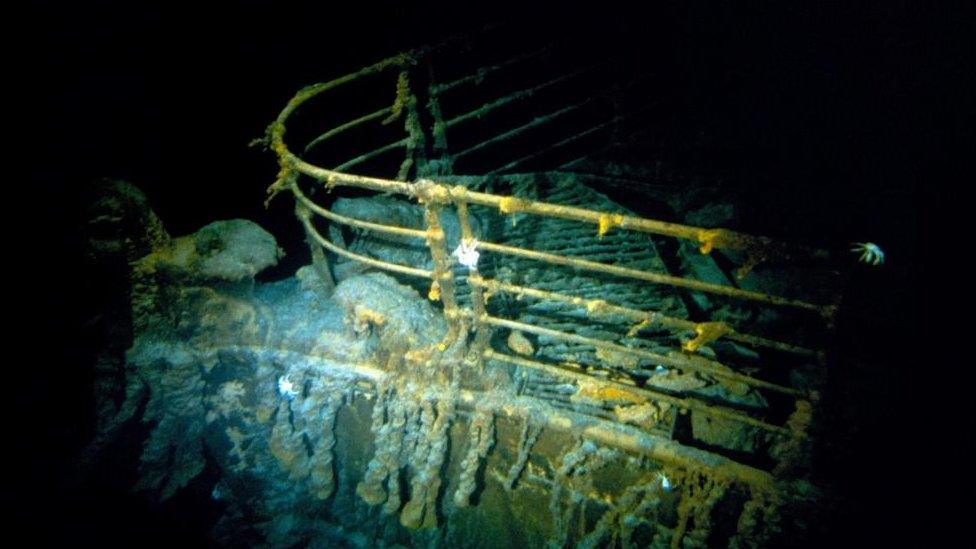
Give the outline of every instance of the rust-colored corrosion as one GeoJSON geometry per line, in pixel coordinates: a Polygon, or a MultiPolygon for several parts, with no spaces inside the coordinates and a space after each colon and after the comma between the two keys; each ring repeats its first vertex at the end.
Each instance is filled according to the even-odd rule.
{"type": "Polygon", "coordinates": [[[547,372],[558,377],[566,377],[591,383],[601,387],[613,388],[618,390],[635,394],[647,400],[666,403],[683,410],[689,410],[724,419],[734,421],[784,435],[794,435],[793,430],[761,421],[744,414],[738,413],[722,407],[707,405],[692,399],[674,397],[661,392],[626,384],[610,379],[597,378],[568,366],[547,364],[486,349],[484,353],[485,358],[503,361],[519,366],[547,372]]]}
{"type": "MultiPolygon", "coordinates": [[[[473,313],[473,323],[475,330],[475,336],[471,348],[471,357],[480,362],[482,352],[488,344],[490,336],[490,327],[482,320],[487,317],[486,299],[481,282],[481,278],[476,265],[469,269],[467,281],[471,288],[471,297],[473,313]]],[[[474,235],[470,223],[468,214],[467,203],[463,201],[457,201],[457,208],[458,217],[463,239],[469,242],[474,241],[474,235]]]]}
{"type": "Polygon", "coordinates": [[[443,304],[445,316],[448,322],[449,329],[442,345],[441,350],[452,344],[456,338],[461,335],[458,330],[459,310],[455,294],[453,274],[450,261],[446,247],[444,232],[440,225],[439,216],[440,207],[436,204],[429,202],[425,204],[424,216],[427,227],[427,237],[426,241],[431,253],[434,263],[433,275],[435,284],[439,286],[439,298],[443,304]]]}
{"type": "MultiPolygon", "coordinates": [[[[492,293],[505,292],[517,295],[562,302],[587,308],[588,311],[598,311],[604,313],[625,316],[638,323],[640,329],[658,325],[677,331],[694,331],[699,324],[688,320],[668,316],[656,311],[643,311],[617,305],[602,301],[591,300],[513,284],[498,280],[479,278],[471,282],[482,287],[492,293]]],[[[736,331],[730,327],[726,327],[726,331],[721,337],[757,346],[765,347],[806,356],[816,356],[817,352],[808,348],[736,331]]]]}
{"type": "Polygon", "coordinates": [[[598,339],[578,335],[511,320],[488,316],[481,321],[500,327],[582,344],[604,349],[625,355],[630,355],[652,361],[657,364],[690,371],[699,372],[719,378],[792,396],[803,396],[804,392],[772,383],[734,372],[716,362],[699,357],[675,355],[663,355],[642,349],[632,348],[598,339]]]}
{"type": "MultiPolygon", "coordinates": [[[[597,299],[588,299],[482,277],[477,265],[468,265],[464,280],[470,290],[470,307],[459,303],[454,274],[455,266],[440,223],[440,212],[447,207],[456,210],[463,242],[483,253],[501,254],[598,273],[819,315],[829,323],[837,306],[606,263],[481,240],[472,231],[469,205],[490,208],[504,215],[533,215],[590,224],[598,238],[620,230],[688,240],[704,254],[723,249],[738,251],[745,259],[737,274],[742,275],[761,261],[827,256],[825,251],[794,246],[721,228],[693,226],[628,215],[470,190],[466,187],[438,183],[436,173],[448,173],[454,159],[475,153],[545,124],[591,101],[587,100],[551,110],[545,115],[447,156],[445,131],[524,99],[545,88],[572,80],[593,67],[587,67],[512,93],[446,120],[441,114],[437,96],[460,86],[479,82],[484,75],[538,55],[535,51],[447,83],[429,85],[430,111],[435,120],[432,132],[435,150],[445,154],[441,171],[425,171],[428,161],[409,75],[410,67],[430,51],[425,49],[398,55],[332,81],[299,90],[267,130],[266,143],[277,155],[281,170],[268,195],[287,189],[295,196],[297,216],[320,257],[322,249],[374,268],[432,281],[428,297],[442,302],[449,329],[433,360],[441,365],[463,355],[482,372],[488,360],[539,371],[618,396],[667,404],[675,408],[754,427],[780,437],[805,438],[807,424],[776,425],[696,397],[680,397],[637,385],[627,374],[635,359],[715,378],[723,382],[784,395],[804,403],[816,395],[740,373],[701,354],[718,338],[822,360],[822,351],[742,332],[725,323],[670,317],[658,311],[640,310],[597,299]],[[315,166],[292,153],[285,141],[286,121],[308,100],[344,84],[391,71],[396,77],[395,104],[358,116],[320,134],[305,146],[306,152],[351,129],[368,123],[388,123],[402,119],[406,137],[363,153],[330,169],[315,166]],[[665,354],[625,346],[616,341],[583,336],[488,314],[488,296],[501,292],[583,307],[592,318],[615,314],[633,323],[626,335],[634,338],[643,328],[658,327],[693,335],[681,348],[665,354]],[[405,196],[423,205],[425,230],[371,222],[337,214],[313,202],[298,183],[301,175],[319,183],[331,192],[335,187],[350,187],[405,196]],[[564,363],[557,365],[494,351],[489,344],[493,330],[499,328],[592,347],[612,357],[628,357],[626,363],[597,373],[564,363]],[[387,262],[354,253],[323,237],[314,226],[313,216],[356,228],[401,237],[422,239],[430,250],[433,270],[387,262]],[[405,155],[396,179],[369,177],[344,171],[385,153],[402,149],[405,155]],[[405,180],[413,170],[419,175],[416,183],[405,180]]],[[[554,408],[526,396],[513,396],[504,403],[493,403],[494,414],[524,418],[538,413],[549,427],[572,430],[594,440],[693,471],[705,467],[718,477],[766,490],[774,484],[770,474],[713,453],[690,448],[629,425],[554,408]]],[[[587,136],[630,115],[618,114],[606,121],[504,165],[494,171],[508,170],[550,149],[587,136]]],[[[455,397],[462,406],[484,401],[483,396],[455,388],[455,397]]],[[[368,377],[376,382],[377,372],[370,372],[368,377]]]]}

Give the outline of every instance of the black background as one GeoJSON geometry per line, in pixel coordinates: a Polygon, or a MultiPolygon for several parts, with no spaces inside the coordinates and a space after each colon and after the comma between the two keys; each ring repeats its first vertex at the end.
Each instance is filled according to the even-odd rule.
{"type": "Polygon", "coordinates": [[[10,162],[29,173],[9,183],[16,193],[8,197],[13,239],[31,292],[21,326],[31,344],[10,385],[17,408],[11,449],[25,464],[4,491],[16,519],[29,520],[35,534],[113,543],[200,542],[214,510],[196,505],[191,494],[164,505],[148,504],[124,491],[128,473],[88,481],[80,491],[65,481],[66,472],[90,434],[88,293],[94,285],[77,263],[81,199],[86,185],[99,177],[125,178],[141,187],[172,234],[186,234],[213,220],[240,217],[256,220],[280,238],[298,230],[286,205],[263,210],[264,190],[277,172],[273,155],[248,146],[299,87],[338,76],[391,54],[494,21],[536,19],[539,34],[574,35],[593,42],[626,33],[638,47],[629,54],[653,56],[660,63],[661,89],[673,107],[667,122],[689,136],[705,136],[709,146],[673,145],[723,169],[751,202],[751,230],[830,246],[852,240],[874,240],[885,248],[889,260],[881,269],[855,268],[839,335],[842,356],[832,382],[830,420],[837,431],[819,458],[819,475],[844,493],[828,524],[815,525],[820,540],[842,542],[911,540],[918,522],[938,533],[942,523],[928,519],[926,452],[915,439],[940,417],[939,409],[916,409],[916,375],[923,366],[912,349],[924,339],[913,319],[926,296],[915,286],[925,273],[919,234],[929,199],[944,190],[929,168],[968,126],[970,100],[961,87],[963,39],[973,25],[949,8],[936,10],[906,1],[823,4],[776,2],[744,5],[671,2],[639,9],[604,3],[528,7],[501,3],[389,3],[203,2],[196,3],[34,2],[22,37],[8,46],[19,73],[9,86],[26,96],[8,103],[13,119],[24,122],[10,162]]]}

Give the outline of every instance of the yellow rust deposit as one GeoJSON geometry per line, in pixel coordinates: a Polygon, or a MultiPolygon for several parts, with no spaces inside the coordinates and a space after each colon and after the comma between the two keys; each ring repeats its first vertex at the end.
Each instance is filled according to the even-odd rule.
{"type": "Polygon", "coordinates": [[[635,337],[640,331],[649,326],[652,322],[651,318],[645,318],[630,328],[627,333],[627,337],[635,337]]]}
{"type": "Polygon", "coordinates": [[[327,193],[332,193],[336,185],[336,178],[334,174],[328,174],[324,181],[324,185],[327,193]]]}
{"type": "Polygon", "coordinates": [[[601,300],[588,300],[586,306],[587,314],[593,316],[598,316],[607,311],[608,305],[607,301],[601,300]]]}
{"type": "Polygon", "coordinates": [[[440,300],[441,296],[440,289],[440,283],[435,279],[432,283],[428,292],[428,299],[432,301],[436,301],[440,300]]]}
{"type": "Polygon", "coordinates": [[[398,75],[396,87],[396,93],[390,116],[383,120],[381,124],[386,125],[400,118],[404,108],[409,100],[410,96],[409,80],[407,71],[401,71],[398,75]]]}
{"type": "Polygon", "coordinates": [[[525,210],[528,203],[528,201],[514,197],[508,196],[506,197],[502,197],[498,203],[498,208],[501,213],[506,214],[511,214],[523,211],[525,210]]]}
{"type": "Polygon", "coordinates": [[[384,324],[386,320],[385,316],[381,313],[362,307],[356,308],[356,323],[368,323],[373,325],[380,326],[384,324]]]}
{"type": "Polygon", "coordinates": [[[624,216],[620,214],[607,214],[605,213],[600,215],[598,222],[598,230],[597,234],[599,238],[601,238],[608,233],[610,229],[616,226],[620,226],[624,220],[624,216]]]}
{"type": "Polygon", "coordinates": [[[703,254],[709,254],[719,244],[722,233],[722,229],[703,229],[698,232],[697,237],[700,244],[700,252],[703,254]]]}
{"type": "Polygon", "coordinates": [[[386,317],[382,314],[362,306],[356,306],[354,309],[354,314],[352,318],[353,329],[359,334],[372,326],[378,327],[384,325],[386,321],[386,317]]]}
{"type": "Polygon", "coordinates": [[[685,351],[694,352],[703,346],[729,333],[731,329],[723,322],[703,322],[695,325],[694,329],[697,334],[695,338],[685,342],[682,347],[685,351]]]}
{"type": "Polygon", "coordinates": [[[581,380],[577,382],[578,388],[577,393],[573,395],[572,400],[587,400],[600,402],[617,403],[642,404],[646,403],[647,399],[636,393],[617,386],[613,386],[600,383],[581,380]]]}

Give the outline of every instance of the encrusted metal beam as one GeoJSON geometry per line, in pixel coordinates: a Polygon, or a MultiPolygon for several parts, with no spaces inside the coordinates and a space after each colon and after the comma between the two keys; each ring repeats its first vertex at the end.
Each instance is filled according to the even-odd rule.
{"type": "Polygon", "coordinates": [[[352,167],[383,154],[409,145],[410,137],[401,139],[360,155],[344,162],[335,167],[334,170],[341,171],[352,167]]]}
{"type": "Polygon", "coordinates": [[[540,116],[534,118],[528,122],[483,141],[469,147],[452,155],[453,159],[458,159],[511,138],[519,135],[531,129],[544,125],[555,119],[578,109],[591,103],[596,100],[599,96],[592,96],[587,99],[540,116]]]}
{"type": "Polygon", "coordinates": [[[824,313],[824,307],[796,299],[786,298],[748,290],[690,279],[596,262],[554,254],[488,242],[480,242],[479,246],[486,251],[528,258],[552,264],[568,266],[619,276],[719,295],[780,306],[789,307],[824,313]]]}
{"type": "MultiPolygon", "coordinates": [[[[643,311],[613,304],[600,300],[592,300],[529,287],[511,284],[503,281],[478,277],[470,282],[492,293],[501,292],[576,305],[601,314],[618,314],[646,327],[658,325],[677,331],[695,331],[699,323],[684,319],[667,316],[657,311],[643,311]]],[[[805,356],[818,356],[817,351],[783,342],[739,332],[728,326],[727,331],[721,336],[728,339],[757,346],[765,347],[805,356]]]]}
{"type": "Polygon", "coordinates": [[[607,341],[550,329],[521,322],[489,316],[481,320],[491,325],[577,343],[637,357],[652,361],[657,364],[679,369],[698,372],[740,383],[796,397],[806,396],[804,392],[737,373],[714,361],[695,356],[663,355],[642,349],[631,348],[607,341]]]}
{"type": "Polygon", "coordinates": [[[465,122],[472,119],[480,119],[485,115],[497,109],[517,101],[529,98],[540,91],[554,86],[574,78],[599,66],[598,64],[593,64],[562,75],[532,87],[519,90],[501,98],[483,105],[478,108],[445,121],[445,125],[449,128],[465,122]]]}
{"type": "Polygon", "coordinates": [[[432,279],[434,275],[433,271],[410,267],[378,260],[348,251],[326,239],[316,230],[312,224],[309,210],[298,207],[296,212],[308,235],[316,242],[330,251],[344,257],[376,268],[421,278],[432,279]]]}
{"type": "Polygon", "coordinates": [[[388,234],[417,238],[422,240],[427,238],[427,231],[396,226],[368,222],[345,216],[338,214],[320,206],[307,197],[301,190],[298,185],[293,183],[289,187],[298,201],[311,211],[328,219],[331,221],[350,226],[388,234]]]}
{"type": "Polygon", "coordinates": [[[304,153],[308,153],[313,148],[323,142],[341,133],[364,123],[384,117],[392,112],[392,107],[386,107],[342,124],[327,131],[321,134],[307,144],[304,149],[304,153]]]}
{"type": "Polygon", "coordinates": [[[513,169],[525,163],[541,156],[549,152],[560,148],[591,135],[611,125],[619,123],[638,114],[651,108],[653,105],[632,112],[616,116],[604,122],[594,125],[587,129],[553,143],[539,150],[516,159],[486,172],[486,175],[502,173],[513,169]]]}
{"type": "Polygon", "coordinates": [[[779,434],[792,436],[793,432],[786,428],[759,420],[747,415],[716,406],[711,406],[692,399],[675,397],[661,392],[626,384],[610,379],[601,379],[573,369],[567,366],[554,365],[497,352],[492,350],[487,350],[483,353],[486,359],[498,360],[522,367],[542,371],[555,376],[569,378],[603,387],[611,388],[615,391],[637,395],[649,401],[665,403],[676,407],[702,413],[707,415],[756,427],[779,434]]]}
{"type": "Polygon", "coordinates": [[[518,55],[501,63],[480,68],[474,73],[450,82],[443,83],[431,86],[430,91],[432,95],[440,95],[463,85],[480,83],[485,78],[494,73],[523,61],[539,56],[548,51],[551,47],[547,46],[535,51],[518,55]]]}

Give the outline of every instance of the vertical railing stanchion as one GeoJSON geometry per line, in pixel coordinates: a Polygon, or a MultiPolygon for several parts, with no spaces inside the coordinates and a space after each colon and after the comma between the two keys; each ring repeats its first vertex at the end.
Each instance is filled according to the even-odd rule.
{"type": "Polygon", "coordinates": [[[461,316],[459,311],[455,291],[453,273],[451,262],[447,248],[445,234],[440,222],[440,214],[442,198],[434,196],[434,191],[438,190],[439,186],[431,182],[418,182],[418,195],[423,197],[424,207],[424,216],[426,224],[426,242],[430,250],[434,265],[433,274],[433,282],[428,297],[432,300],[439,300],[443,303],[444,314],[448,324],[448,332],[438,348],[443,351],[454,345],[458,337],[466,337],[459,329],[461,316]]]}
{"type": "MultiPolygon", "coordinates": [[[[336,284],[330,268],[328,259],[321,246],[315,239],[308,229],[305,229],[305,240],[309,248],[313,269],[330,294],[335,288],[336,284]]],[[[296,216],[300,219],[311,220],[311,213],[308,208],[300,202],[296,200],[295,209],[296,216]]]]}
{"type": "MultiPolygon", "coordinates": [[[[487,315],[486,301],[482,285],[482,278],[479,272],[477,262],[474,262],[469,268],[467,279],[471,294],[475,335],[473,342],[469,350],[468,360],[479,365],[483,364],[483,353],[489,341],[491,333],[491,327],[483,322],[487,315]]],[[[455,199],[458,217],[462,235],[462,242],[470,246],[475,245],[476,240],[470,225],[467,204],[463,199],[455,199]]]]}

